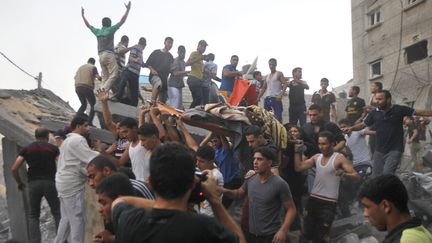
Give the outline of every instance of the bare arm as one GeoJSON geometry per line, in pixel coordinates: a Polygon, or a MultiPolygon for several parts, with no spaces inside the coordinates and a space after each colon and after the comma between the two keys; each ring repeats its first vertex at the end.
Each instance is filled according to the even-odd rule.
{"type": "Polygon", "coordinates": [[[207,134],[205,138],[201,141],[199,145],[200,147],[205,145],[209,143],[213,135],[213,132],[211,132],[207,134]]]}
{"type": "Polygon", "coordinates": [[[228,150],[232,149],[232,146],[231,145],[225,136],[220,136],[221,142],[224,148],[224,149],[228,150]]]}
{"type": "Polygon", "coordinates": [[[316,156],[318,155],[315,155],[309,159],[306,159],[306,161],[304,156],[302,156],[302,152],[295,152],[294,163],[295,161],[295,171],[297,172],[301,172],[306,170],[315,166],[316,156]]]}
{"type": "Polygon", "coordinates": [[[357,131],[362,129],[366,127],[366,124],[363,122],[359,122],[361,123],[358,123],[350,127],[341,129],[344,133],[350,133],[352,131],[357,131]]]}
{"type": "MultiPolygon", "coordinates": [[[[150,115],[153,122],[158,129],[159,133],[159,139],[163,139],[166,135],[166,131],[162,124],[161,119],[157,114],[158,108],[153,107],[152,109],[151,107],[150,115]]],[[[160,114],[160,111],[159,112],[160,114]]]]}
{"type": "Polygon", "coordinates": [[[12,166],[11,169],[13,176],[16,181],[18,185],[18,189],[21,190],[24,188],[24,184],[21,179],[19,175],[19,169],[23,164],[25,160],[23,156],[18,156],[16,159],[16,160],[12,166]]]}
{"type": "Polygon", "coordinates": [[[204,192],[205,197],[210,204],[215,216],[216,220],[228,230],[235,234],[240,240],[240,242],[246,242],[245,237],[240,227],[228,213],[224,206],[222,204],[220,199],[220,195],[218,192],[218,187],[215,179],[210,171],[206,169],[207,176],[208,174],[208,179],[201,184],[204,192]]]}
{"type": "Polygon", "coordinates": [[[116,137],[118,136],[116,125],[112,120],[112,116],[110,110],[109,111],[108,100],[109,95],[108,91],[105,91],[105,89],[101,89],[97,90],[97,97],[100,102],[101,102],[103,117],[105,124],[111,132],[115,138],[116,137]]]}
{"type": "Polygon", "coordinates": [[[336,108],[335,104],[332,104],[331,107],[331,117],[333,122],[336,123],[337,123],[337,117],[336,108]]]}
{"type": "Polygon", "coordinates": [[[341,167],[344,173],[340,174],[336,174],[343,177],[347,177],[350,179],[355,180],[359,180],[360,178],[360,177],[346,157],[341,154],[339,154],[336,163],[336,167],[341,167]]]}
{"type": "Polygon", "coordinates": [[[245,192],[243,188],[241,186],[240,188],[232,190],[224,188],[221,188],[222,192],[223,192],[224,196],[226,196],[232,199],[239,199],[244,197],[245,196],[245,192]]]}
{"type": "Polygon", "coordinates": [[[283,207],[285,208],[286,212],[282,226],[280,228],[273,238],[273,242],[277,243],[280,242],[285,242],[286,238],[286,235],[289,230],[290,227],[296,216],[297,210],[296,212],[296,207],[294,203],[292,198],[290,198],[290,199],[284,202],[283,203],[283,207]]]}
{"type": "Polygon", "coordinates": [[[198,145],[195,140],[191,135],[187,129],[186,128],[184,124],[181,120],[182,119],[178,119],[177,121],[177,125],[180,129],[180,130],[183,134],[185,138],[187,146],[191,149],[195,151],[197,151],[198,147],[198,145]]]}
{"type": "Polygon", "coordinates": [[[282,99],[284,94],[286,90],[288,85],[287,81],[284,76],[282,72],[279,72],[279,76],[278,80],[281,82],[282,88],[279,95],[278,94],[279,99],[282,99]]]}
{"type": "Polygon", "coordinates": [[[155,202],[154,200],[147,199],[139,197],[129,196],[122,196],[118,198],[112,203],[111,209],[112,208],[113,210],[115,206],[119,203],[124,202],[135,207],[140,208],[151,208],[154,206],[155,202]]]}
{"type": "Polygon", "coordinates": [[[260,92],[257,99],[258,99],[258,101],[261,99],[265,92],[267,88],[267,83],[264,79],[263,84],[263,85],[261,89],[260,88],[260,92]]]}
{"type": "Polygon", "coordinates": [[[224,70],[223,68],[223,73],[224,77],[228,77],[233,78],[231,77],[241,76],[242,74],[241,72],[237,71],[233,71],[225,68],[224,70]]]}
{"type": "Polygon", "coordinates": [[[128,3],[129,4],[125,4],[126,10],[125,14],[124,14],[119,23],[120,26],[122,26],[125,22],[128,16],[130,10],[131,4],[130,0],[128,3]]]}
{"type": "Polygon", "coordinates": [[[81,13],[82,17],[84,22],[86,26],[86,27],[90,29],[91,27],[91,26],[85,17],[84,13],[84,9],[82,6],[81,13]]]}

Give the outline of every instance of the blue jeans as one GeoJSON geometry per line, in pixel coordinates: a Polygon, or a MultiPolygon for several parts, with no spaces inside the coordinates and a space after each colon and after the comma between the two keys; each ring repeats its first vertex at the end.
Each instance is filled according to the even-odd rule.
{"type": "Polygon", "coordinates": [[[30,206],[29,221],[29,235],[32,242],[36,242],[40,243],[41,241],[40,225],[39,224],[40,210],[42,197],[45,197],[49,205],[56,224],[56,228],[57,230],[60,219],[60,203],[57,195],[57,191],[53,180],[47,180],[42,179],[36,180],[29,181],[28,186],[30,206]]]}
{"type": "Polygon", "coordinates": [[[373,155],[373,162],[372,177],[376,177],[383,174],[394,174],[401,161],[402,156],[402,152],[398,151],[391,151],[385,154],[378,151],[374,151],[376,152],[373,155]]]}
{"type": "Polygon", "coordinates": [[[279,122],[282,122],[282,114],[283,106],[281,100],[277,100],[276,97],[266,97],[264,101],[264,109],[268,111],[274,110],[273,111],[276,118],[279,122]]]}
{"type": "Polygon", "coordinates": [[[202,87],[202,96],[203,94],[202,101],[202,105],[205,105],[209,103],[210,89],[209,87],[202,87]]]}

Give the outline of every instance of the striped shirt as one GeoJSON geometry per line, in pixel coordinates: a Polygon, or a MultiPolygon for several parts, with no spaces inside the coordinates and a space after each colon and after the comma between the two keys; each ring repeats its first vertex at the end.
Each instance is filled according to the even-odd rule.
{"type": "Polygon", "coordinates": [[[134,189],[135,193],[136,196],[141,197],[148,199],[154,200],[155,198],[153,193],[147,186],[144,182],[138,180],[130,179],[130,181],[134,189]]]}
{"type": "Polygon", "coordinates": [[[140,71],[141,67],[145,67],[145,63],[143,61],[143,51],[138,45],[134,45],[136,46],[131,47],[129,57],[129,61],[127,65],[127,69],[132,72],[138,75],[140,74],[140,71]],[[139,58],[139,61],[137,62],[133,61],[131,58],[131,57],[135,58],[139,58]]]}

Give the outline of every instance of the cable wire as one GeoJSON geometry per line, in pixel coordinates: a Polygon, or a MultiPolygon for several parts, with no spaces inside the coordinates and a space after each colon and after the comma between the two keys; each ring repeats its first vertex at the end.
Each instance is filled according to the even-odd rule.
{"type": "Polygon", "coordinates": [[[36,80],[38,80],[38,77],[32,75],[26,71],[16,64],[2,52],[0,50],[0,54],[5,58],[12,64],[24,73],[36,80]]]}

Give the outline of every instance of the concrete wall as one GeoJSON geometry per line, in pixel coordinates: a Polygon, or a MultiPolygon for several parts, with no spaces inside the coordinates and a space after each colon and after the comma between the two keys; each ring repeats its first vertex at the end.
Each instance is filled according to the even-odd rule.
{"type": "Polygon", "coordinates": [[[419,108],[431,108],[431,75],[430,71],[432,64],[432,20],[431,16],[432,10],[432,1],[428,0],[419,0],[413,5],[408,5],[408,0],[397,1],[393,0],[352,0],[352,23],[354,84],[359,85],[362,89],[360,96],[369,98],[369,94],[370,82],[377,81],[383,82],[385,89],[389,89],[394,97],[394,101],[398,103],[403,103],[414,102],[414,107],[419,108]],[[428,40],[428,57],[410,64],[406,62],[405,48],[424,40],[428,40]],[[382,59],[382,76],[372,79],[370,77],[370,62],[378,59],[382,59]],[[381,23],[370,28],[367,14],[378,8],[380,9],[381,23]]]}

